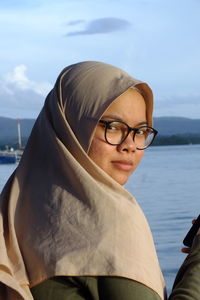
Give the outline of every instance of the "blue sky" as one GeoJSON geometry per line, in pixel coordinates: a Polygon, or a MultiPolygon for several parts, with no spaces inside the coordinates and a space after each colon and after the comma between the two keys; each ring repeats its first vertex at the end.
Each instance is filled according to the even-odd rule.
{"type": "Polygon", "coordinates": [[[79,61],[92,60],[107,62],[117,66],[128,72],[134,77],[149,83],[154,92],[155,102],[155,116],[180,116],[192,118],[200,118],[200,14],[200,0],[65,0],[37,0],[33,1],[25,0],[0,0],[0,36],[1,40],[0,55],[0,116],[16,118],[35,118],[42,107],[45,97],[52,87],[59,73],[65,66],[79,61]]]}

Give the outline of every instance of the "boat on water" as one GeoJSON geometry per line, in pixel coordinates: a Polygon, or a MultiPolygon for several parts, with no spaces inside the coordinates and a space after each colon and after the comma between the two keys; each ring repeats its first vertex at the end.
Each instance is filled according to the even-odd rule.
{"type": "Polygon", "coordinates": [[[12,150],[14,151],[10,150],[3,150],[5,151],[0,151],[0,164],[13,164],[17,163],[18,160],[16,151],[12,150]]]}

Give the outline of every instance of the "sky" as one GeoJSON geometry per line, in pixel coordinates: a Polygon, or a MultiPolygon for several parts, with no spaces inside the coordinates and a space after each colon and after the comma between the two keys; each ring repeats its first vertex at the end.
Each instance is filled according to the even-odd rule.
{"type": "Polygon", "coordinates": [[[42,107],[46,96],[53,86],[59,74],[65,66],[81,61],[90,60],[100,61],[114,65],[124,70],[134,77],[148,83],[153,90],[155,102],[154,117],[169,116],[176,116],[200,119],[200,0],[79,0],[0,0],[0,116],[15,118],[36,118],[42,107]]]}

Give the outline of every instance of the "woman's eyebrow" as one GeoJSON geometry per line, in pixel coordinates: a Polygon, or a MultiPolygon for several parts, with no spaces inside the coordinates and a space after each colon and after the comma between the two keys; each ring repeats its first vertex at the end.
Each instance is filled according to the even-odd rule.
{"type": "MultiPolygon", "coordinates": [[[[113,120],[125,122],[122,118],[117,115],[112,115],[114,114],[110,115],[106,115],[102,116],[102,119],[112,119],[113,120]]],[[[148,125],[147,121],[145,120],[146,121],[142,121],[138,123],[137,122],[137,126],[142,125],[148,125]]]]}
{"type": "Polygon", "coordinates": [[[141,121],[143,122],[139,122],[138,125],[148,125],[147,121],[141,121]]]}
{"type": "Polygon", "coordinates": [[[123,121],[123,119],[117,115],[109,114],[111,115],[106,115],[102,116],[102,120],[103,119],[107,118],[120,121],[123,121]]]}

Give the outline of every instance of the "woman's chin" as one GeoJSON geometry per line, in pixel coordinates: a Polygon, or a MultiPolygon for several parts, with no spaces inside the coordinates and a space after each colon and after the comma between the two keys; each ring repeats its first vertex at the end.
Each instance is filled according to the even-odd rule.
{"type": "Polygon", "coordinates": [[[118,175],[114,174],[113,176],[111,176],[115,181],[121,185],[123,185],[127,182],[130,175],[131,174],[128,174],[124,175],[126,174],[116,176],[118,175]]]}

